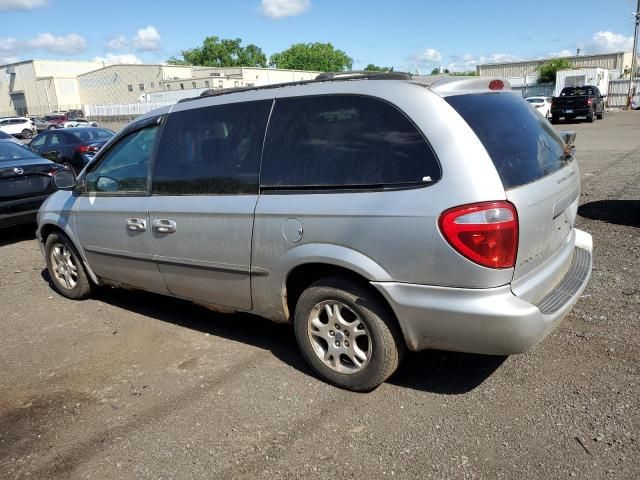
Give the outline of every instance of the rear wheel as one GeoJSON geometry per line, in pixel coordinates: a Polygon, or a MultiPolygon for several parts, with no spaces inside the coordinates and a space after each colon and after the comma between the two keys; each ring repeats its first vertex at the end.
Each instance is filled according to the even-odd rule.
{"type": "Polygon", "coordinates": [[[334,385],[353,391],[369,391],[380,385],[397,369],[404,347],[404,342],[391,312],[364,286],[338,278],[326,278],[315,283],[302,293],[296,305],[294,324],[296,339],[303,356],[311,368],[321,377],[334,385]]]}
{"type": "Polygon", "coordinates": [[[22,138],[29,139],[33,137],[33,131],[28,129],[24,129],[21,133],[22,138]]]}
{"type": "Polygon", "coordinates": [[[597,119],[601,120],[602,119],[603,119],[605,115],[605,110],[603,106],[601,113],[597,114],[597,119]]]}
{"type": "Polygon", "coordinates": [[[50,125],[48,128],[48,130],[54,130],[57,128],[53,125],[50,125]]]}
{"type": "Polygon", "coordinates": [[[91,292],[91,285],[79,256],[75,248],[66,235],[57,232],[48,235],[45,245],[45,253],[47,266],[52,285],[57,292],[66,297],[71,299],[80,300],[88,298],[91,292]]]}
{"type": "Polygon", "coordinates": [[[556,114],[552,114],[551,117],[551,123],[554,124],[555,124],[559,123],[560,117],[556,114]]]}
{"type": "Polygon", "coordinates": [[[586,118],[588,123],[593,123],[595,119],[595,114],[594,110],[591,110],[589,114],[588,114],[586,118]]]}

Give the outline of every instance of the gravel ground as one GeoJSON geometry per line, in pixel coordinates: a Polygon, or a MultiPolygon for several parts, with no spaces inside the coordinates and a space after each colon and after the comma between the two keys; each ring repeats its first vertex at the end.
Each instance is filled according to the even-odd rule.
{"type": "Polygon", "coordinates": [[[593,124],[558,125],[559,129],[575,129],[583,187],[578,227],[593,233],[595,246],[593,279],[574,310],[551,336],[529,353],[505,358],[432,351],[408,354],[396,375],[371,394],[356,394],[330,387],[313,376],[298,354],[291,328],[248,315],[221,315],[181,301],[146,293],[106,290],[90,301],[73,302],[53,293],[43,275],[43,260],[32,235],[33,226],[0,234],[0,479],[28,478],[173,479],[207,478],[590,478],[640,479],[639,336],[640,286],[640,112],[619,112],[593,124]]]}

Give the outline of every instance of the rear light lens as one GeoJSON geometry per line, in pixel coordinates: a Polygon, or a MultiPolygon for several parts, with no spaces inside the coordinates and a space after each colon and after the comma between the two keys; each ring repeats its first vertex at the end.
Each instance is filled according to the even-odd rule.
{"type": "Polygon", "coordinates": [[[489,84],[489,89],[492,90],[502,90],[506,87],[505,86],[504,82],[501,80],[495,79],[497,80],[492,80],[489,84]]]}
{"type": "Polygon", "coordinates": [[[498,269],[513,268],[516,260],[518,240],[518,221],[516,209],[511,203],[504,201],[478,203],[452,208],[442,213],[439,220],[439,227],[444,237],[453,248],[462,255],[472,261],[485,267],[498,269]]]}
{"type": "Polygon", "coordinates": [[[93,153],[97,152],[99,150],[98,147],[93,146],[81,145],[76,149],[77,152],[82,154],[93,153]]]}
{"type": "Polygon", "coordinates": [[[590,105],[592,105],[592,99],[590,98],[587,99],[587,104],[590,105]]]}

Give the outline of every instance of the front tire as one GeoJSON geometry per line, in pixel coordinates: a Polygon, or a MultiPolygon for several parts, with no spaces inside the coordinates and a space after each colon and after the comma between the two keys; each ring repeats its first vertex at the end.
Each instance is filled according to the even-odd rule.
{"type": "Polygon", "coordinates": [[[373,390],[394,373],[398,366],[405,346],[402,336],[391,312],[367,287],[339,278],[326,278],[316,282],[304,291],[297,302],[294,319],[294,326],[297,343],[308,365],[321,377],[333,385],[353,391],[362,392],[373,390]]]}
{"type": "Polygon", "coordinates": [[[27,139],[29,139],[33,137],[33,131],[32,131],[28,129],[24,129],[21,133],[22,138],[27,139]]]}
{"type": "Polygon", "coordinates": [[[50,279],[53,287],[60,294],[68,298],[76,300],[82,300],[88,298],[91,293],[91,284],[85,271],[80,257],[72,243],[67,236],[60,232],[56,232],[48,235],[45,245],[45,256],[50,279]]]}

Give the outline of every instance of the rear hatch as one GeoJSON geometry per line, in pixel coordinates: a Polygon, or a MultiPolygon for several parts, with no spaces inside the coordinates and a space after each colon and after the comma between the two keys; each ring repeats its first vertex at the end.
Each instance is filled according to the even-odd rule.
{"type": "Polygon", "coordinates": [[[491,158],[504,186],[506,197],[517,209],[519,224],[519,240],[517,257],[512,284],[513,293],[535,302],[545,295],[561,278],[569,268],[574,246],[574,226],[579,194],[579,174],[577,162],[570,156],[565,155],[566,145],[547,120],[542,117],[520,97],[508,92],[488,93],[449,96],[445,99],[466,121],[480,139],[491,158]]]}

